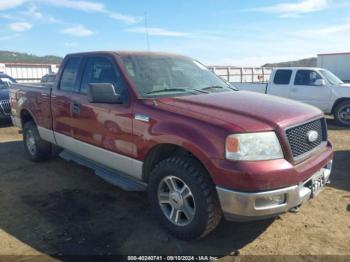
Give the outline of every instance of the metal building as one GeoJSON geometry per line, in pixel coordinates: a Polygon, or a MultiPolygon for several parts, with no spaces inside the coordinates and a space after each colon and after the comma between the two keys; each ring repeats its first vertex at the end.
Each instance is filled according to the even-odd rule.
{"type": "Polygon", "coordinates": [[[342,80],[346,82],[350,82],[350,52],[348,53],[336,53],[322,54],[318,54],[317,61],[318,68],[319,67],[324,68],[329,70],[339,77],[342,80]]]}
{"type": "Polygon", "coordinates": [[[40,82],[41,78],[45,75],[51,73],[57,73],[58,69],[59,69],[59,65],[55,64],[42,64],[20,63],[9,63],[5,62],[5,63],[0,62],[0,72],[3,72],[7,74],[15,79],[19,82],[32,83],[40,82]]]}

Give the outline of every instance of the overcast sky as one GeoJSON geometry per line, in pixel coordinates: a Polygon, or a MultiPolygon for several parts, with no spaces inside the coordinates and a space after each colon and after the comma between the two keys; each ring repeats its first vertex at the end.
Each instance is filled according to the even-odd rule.
{"type": "Polygon", "coordinates": [[[315,56],[319,53],[350,51],[350,0],[286,0],[282,1],[268,0],[122,0],[86,1],[60,0],[0,0],[0,50],[20,51],[42,55],[50,54],[63,56],[67,53],[94,50],[147,50],[148,46],[145,32],[146,24],[148,25],[149,44],[151,51],[166,51],[184,54],[198,59],[207,64],[220,64],[240,66],[259,66],[265,63],[291,60],[315,56]]]}

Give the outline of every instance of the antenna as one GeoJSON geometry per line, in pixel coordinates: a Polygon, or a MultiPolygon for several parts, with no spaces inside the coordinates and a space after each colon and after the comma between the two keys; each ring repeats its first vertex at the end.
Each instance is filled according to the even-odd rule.
{"type": "Polygon", "coordinates": [[[145,12],[145,30],[146,36],[147,48],[150,53],[150,43],[149,38],[148,25],[147,16],[147,12],[145,12]]]}

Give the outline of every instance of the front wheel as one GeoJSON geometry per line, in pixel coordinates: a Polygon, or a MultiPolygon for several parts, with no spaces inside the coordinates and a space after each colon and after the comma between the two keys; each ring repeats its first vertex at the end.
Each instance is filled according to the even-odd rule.
{"type": "Polygon", "coordinates": [[[175,156],[162,161],[154,168],[150,175],[148,190],[149,201],[153,212],[159,220],[162,225],[172,234],[181,239],[194,239],[203,237],[217,227],[222,218],[222,213],[214,186],[208,175],[196,161],[190,158],[175,156]]]}
{"type": "Polygon", "coordinates": [[[337,124],[343,126],[350,127],[350,100],[349,100],[341,102],[339,105],[337,105],[334,111],[334,117],[336,121],[337,124]]]}

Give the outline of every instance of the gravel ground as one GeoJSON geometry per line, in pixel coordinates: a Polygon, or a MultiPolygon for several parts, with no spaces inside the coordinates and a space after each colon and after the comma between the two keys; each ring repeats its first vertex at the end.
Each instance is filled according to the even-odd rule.
{"type": "Polygon", "coordinates": [[[33,255],[41,254],[41,258],[50,259],[55,255],[128,254],[170,254],[174,255],[195,254],[208,254],[224,257],[234,254],[249,255],[325,255],[350,254],[350,129],[339,128],[333,124],[333,120],[329,119],[330,138],[334,145],[335,151],[334,170],[331,177],[332,183],[315,199],[305,204],[297,214],[287,213],[273,220],[244,223],[223,222],[218,229],[201,241],[186,242],[175,239],[163,231],[152,217],[144,193],[125,192],[107,183],[95,176],[91,170],[73,163],[67,163],[58,157],[44,163],[32,163],[26,157],[20,135],[17,129],[3,124],[0,128],[0,256],[9,255],[21,255],[29,258],[33,255]]]}

